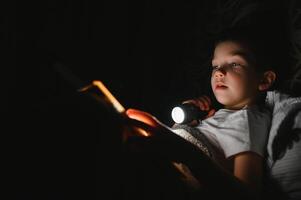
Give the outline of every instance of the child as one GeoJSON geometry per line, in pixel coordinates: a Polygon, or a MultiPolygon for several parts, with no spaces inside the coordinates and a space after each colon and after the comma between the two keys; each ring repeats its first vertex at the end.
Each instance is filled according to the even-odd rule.
{"type": "MultiPolygon", "coordinates": [[[[260,190],[263,170],[263,160],[270,123],[270,114],[268,110],[263,107],[264,103],[266,91],[270,89],[276,79],[276,74],[271,67],[266,61],[263,53],[267,52],[262,48],[263,42],[255,35],[251,36],[241,30],[228,31],[216,44],[212,61],[211,86],[213,93],[217,101],[225,107],[217,111],[212,107],[210,99],[206,96],[191,100],[185,101],[194,104],[202,110],[208,111],[208,117],[194,127],[202,134],[203,134],[218,153],[219,163],[236,178],[254,191],[260,190]]],[[[153,127],[158,128],[164,125],[147,113],[129,108],[126,113],[129,117],[143,122],[153,127]]],[[[172,131],[184,137],[187,130],[175,129],[172,131]]]]}

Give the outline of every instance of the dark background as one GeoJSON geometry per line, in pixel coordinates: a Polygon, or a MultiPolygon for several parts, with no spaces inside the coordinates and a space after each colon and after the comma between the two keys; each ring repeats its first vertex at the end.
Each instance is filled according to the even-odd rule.
{"type": "Polygon", "coordinates": [[[213,7],[208,3],[177,3],[149,1],[135,1],[120,3],[99,3],[52,1],[35,3],[18,3],[14,19],[16,23],[13,39],[18,57],[16,65],[17,69],[17,96],[24,98],[17,103],[26,106],[38,103],[65,94],[65,84],[60,82],[61,77],[55,72],[52,65],[56,62],[63,62],[74,74],[87,83],[95,79],[102,80],[106,85],[125,107],[133,107],[146,110],[156,115],[165,122],[170,122],[169,112],[173,104],[190,96],[196,95],[195,79],[209,78],[201,74],[202,70],[200,66],[207,59],[209,52],[200,53],[201,49],[206,49],[208,45],[202,27],[210,16],[209,12],[213,7]]]}
{"type": "MultiPolygon", "coordinates": [[[[290,80],[300,80],[300,19],[299,15],[300,1],[231,1],[207,0],[195,2],[186,1],[180,2],[138,0],[118,2],[66,1],[51,0],[33,2],[29,1],[17,2],[11,1],[2,6],[3,18],[2,22],[4,41],[3,67],[2,74],[3,88],[1,104],[9,121],[9,135],[12,136],[13,144],[9,151],[13,153],[12,171],[14,190],[19,199],[32,199],[36,196],[51,199],[66,199],[70,196],[84,193],[80,189],[88,185],[95,189],[95,179],[109,185],[99,192],[116,193],[115,182],[119,185],[122,168],[127,168],[127,160],[120,157],[119,138],[111,134],[119,130],[115,125],[120,122],[103,108],[92,101],[78,96],[76,92],[77,87],[70,83],[54,67],[57,62],[63,64],[86,85],[93,80],[102,80],[104,83],[126,108],[137,108],[150,112],[167,125],[171,125],[170,111],[175,104],[187,99],[210,92],[208,71],[210,64],[211,45],[215,35],[227,27],[242,23],[248,23],[250,18],[262,24],[255,28],[259,31],[276,30],[274,34],[284,31],[289,38],[275,40],[275,48],[283,49],[281,45],[276,46],[280,40],[288,43],[290,58],[285,67],[292,75],[290,80]],[[264,16],[254,14],[262,6],[270,10],[264,16]],[[100,175],[94,179],[94,174],[100,175]]],[[[87,194],[95,195],[93,190],[87,194]]]]}
{"type": "MultiPolygon", "coordinates": [[[[4,23],[5,35],[9,42],[9,67],[7,75],[4,79],[11,83],[8,88],[9,103],[13,109],[17,105],[22,107],[50,100],[54,97],[65,95],[70,86],[64,84],[64,78],[57,73],[53,66],[57,62],[63,63],[78,77],[88,84],[94,79],[102,80],[105,84],[126,108],[135,107],[152,113],[167,124],[171,123],[169,113],[175,103],[209,92],[208,79],[208,67],[210,63],[211,48],[213,38],[223,29],[241,23],[249,23],[252,18],[254,29],[264,32],[270,29],[276,30],[271,35],[277,34],[282,31],[289,35],[288,42],[293,39],[298,41],[297,31],[299,27],[297,19],[298,15],[295,1],[219,1],[184,2],[152,1],[132,1],[120,3],[108,3],[60,1],[26,2],[10,3],[2,8],[5,14],[4,23]],[[263,15],[255,12],[263,7],[269,10],[263,15]],[[254,26],[254,22],[261,25],[254,26]]],[[[298,62],[289,60],[286,67],[289,68],[298,62]]],[[[284,38],[276,38],[275,43],[279,43],[284,38]]],[[[292,46],[290,52],[297,50],[292,46]]],[[[280,45],[275,48],[282,49],[280,45]]]]}

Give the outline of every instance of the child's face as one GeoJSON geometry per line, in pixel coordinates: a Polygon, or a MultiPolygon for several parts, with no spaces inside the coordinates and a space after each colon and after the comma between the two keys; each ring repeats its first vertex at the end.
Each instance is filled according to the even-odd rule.
{"type": "Polygon", "coordinates": [[[251,104],[255,99],[257,95],[258,91],[259,81],[254,69],[251,65],[247,60],[245,55],[249,52],[237,43],[230,41],[226,41],[217,45],[214,52],[214,56],[212,62],[212,67],[211,84],[213,92],[218,102],[222,104],[227,108],[232,109],[240,109],[247,105],[251,104]]]}

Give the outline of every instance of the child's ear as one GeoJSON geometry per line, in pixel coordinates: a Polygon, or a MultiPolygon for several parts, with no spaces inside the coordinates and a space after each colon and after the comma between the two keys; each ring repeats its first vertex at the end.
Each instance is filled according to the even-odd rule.
{"type": "Polygon", "coordinates": [[[264,91],[270,88],[273,84],[276,78],[276,76],[275,72],[271,71],[268,71],[264,72],[263,76],[261,82],[260,80],[259,89],[260,91],[264,91]]]}

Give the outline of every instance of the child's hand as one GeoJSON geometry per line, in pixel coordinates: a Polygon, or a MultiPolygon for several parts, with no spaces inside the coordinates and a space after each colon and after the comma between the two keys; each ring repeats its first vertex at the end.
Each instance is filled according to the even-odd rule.
{"type": "Polygon", "coordinates": [[[135,135],[136,136],[143,136],[145,137],[157,135],[155,134],[163,129],[169,128],[164,124],[157,119],[152,115],[149,113],[140,110],[134,109],[127,109],[125,113],[127,117],[129,125],[124,128],[124,132],[123,133],[125,141],[128,137],[135,135]]]}
{"type": "Polygon", "coordinates": [[[150,114],[146,112],[134,109],[128,109],[126,112],[126,114],[129,118],[137,120],[145,123],[154,128],[157,128],[161,126],[161,122],[158,121],[155,117],[150,114]]]}
{"type": "Polygon", "coordinates": [[[215,112],[215,110],[212,106],[212,103],[209,97],[205,95],[202,96],[194,99],[184,101],[183,103],[190,103],[194,105],[199,108],[199,109],[203,111],[207,111],[208,113],[208,115],[204,118],[207,118],[213,116],[215,112]]]}
{"type": "Polygon", "coordinates": [[[126,134],[126,143],[129,148],[135,151],[141,152],[152,153],[155,155],[159,156],[159,155],[173,161],[185,161],[189,157],[194,154],[202,156],[198,154],[203,154],[200,150],[190,143],[181,137],[172,132],[169,127],[160,122],[160,121],[150,114],[146,112],[134,109],[128,109],[125,113],[131,121],[129,121],[129,125],[133,127],[142,129],[148,132],[148,136],[144,137],[138,133],[133,133],[137,130],[133,129],[129,129],[122,134],[126,134]],[[129,131],[133,131],[130,134],[129,131]]]}

